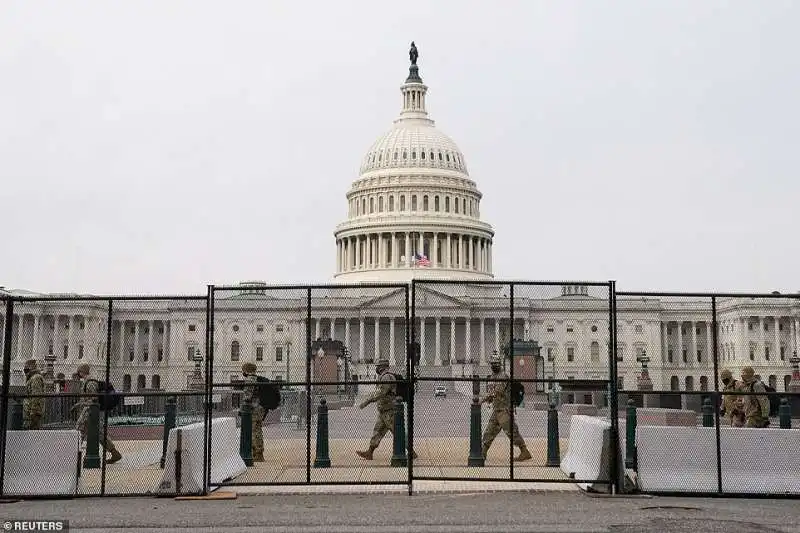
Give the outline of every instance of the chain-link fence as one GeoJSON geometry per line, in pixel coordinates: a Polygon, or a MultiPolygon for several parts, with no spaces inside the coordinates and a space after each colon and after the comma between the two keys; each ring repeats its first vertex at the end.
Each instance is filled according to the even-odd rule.
{"type": "Polygon", "coordinates": [[[230,395],[235,412],[215,400],[213,404],[213,418],[235,416],[238,428],[236,437],[248,470],[233,480],[212,481],[212,485],[371,484],[408,484],[407,467],[393,459],[394,412],[398,412],[405,432],[404,414],[384,399],[374,400],[379,378],[375,370],[384,359],[391,372],[408,377],[407,357],[409,294],[408,285],[388,285],[273,287],[249,285],[230,287],[214,287],[211,310],[215,328],[213,332],[213,396],[220,400],[230,395]],[[255,386],[252,381],[265,378],[275,383],[280,396],[271,405],[267,387],[255,386]],[[364,469],[368,465],[381,465],[389,468],[364,469]],[[250,433],[240,431],[250,426],[250,433]]]}
{"type": "Polygon", "coordinates": [[[636,488],[644,492],[689,493],[800,495],[800,482],[796,481],[800,463],[794,451],[800,439],[800,373],[797,369],[797,351],[800,295],[760,294],[695,294],[618,292],[617,296],[618,354],[621,418],[626,472],[636,488]]]}
{"type": "MultiPolygon", "coordinates": [[[[413,460],[413,479],[532,481],[573,483],[582,481],[581,474],[561,465],[570,445],[570,424],[573,413],[606,420],[607,434],[613,443],[617,420],[609,417],[609,405],[615,403],[609,387],[614,369],[609,349],[612,340],[611,283],[459,282],[414,280],[412,291],[413,337],[419,345],[420,363],[415,378],[417,385],[413,405],[413,443],[419,457],[413,460]]],[[[589,467],[596,470],[592,483],[611,484],[614,456],[607,445],[607,454],[597,456],[589,467]]]]}
{"type": "Polygon", "coordinates": [[[0,480],[3,495],[44,496],[144,495],[157,492],[164,476],[163,462],[166,440],[165,423],[180,426],[204,422],[204,385],[194,360],[204,343],[206,296],[150,297],[25,297],[10,298],[4,315],[6,338],[3,347],[3,404],[8,408],[3,429],[4,459],[0,480]]]}

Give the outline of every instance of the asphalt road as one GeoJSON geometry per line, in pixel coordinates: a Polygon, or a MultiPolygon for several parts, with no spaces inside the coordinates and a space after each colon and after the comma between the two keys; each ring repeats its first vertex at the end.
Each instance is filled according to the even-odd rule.
{"type": "Polygon", "coordinates": [[[69,519],[72,532],[111,533],[149,532],[250,533],[265,531],[309,533],[370,532],[391,533],[412,532],[449,533],[498,532],[563,533],[659,533],[708,532],[747,533],[800,532],[800,508],[794,500],[590,497],[580,493],[502,493],[479,494],[423,494],[411,496],[396,494],[357,495],[353,494],[244,496],[234,500],[220,501],[180,501],[148,498],[88,499],[56,501],[27,501],[0,505],[1,520],[16,519],[36,520],[69,519]]]}

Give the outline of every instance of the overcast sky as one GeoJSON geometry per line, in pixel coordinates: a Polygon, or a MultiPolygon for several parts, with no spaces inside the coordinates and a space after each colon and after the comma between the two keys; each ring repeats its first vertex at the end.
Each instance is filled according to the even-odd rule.
{"type": "Polygon", "coordinates": [[[494,267],[498,279],[616,279],[620,289],[800,291],[800,109],[800,1],[465,1],[392,2],[360,1],[64,1],[4,0],[0,6],[0,192],[3,242],[0,251],[0,286],[50,292],[140,293],[202,293],[207,285],[258,279],[273,282],[331,282],[335,267],[334,226],[347,217],[346,195],[367,149],[399,114],[410,41],[416,41],[432,119],[460,145],[472,177],[484,195],[481,216],[495,228],[494,267]]]}

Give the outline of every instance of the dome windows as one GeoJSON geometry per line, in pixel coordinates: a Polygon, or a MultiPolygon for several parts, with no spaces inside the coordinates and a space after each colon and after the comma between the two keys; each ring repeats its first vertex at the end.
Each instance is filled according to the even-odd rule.
{"type": "Polygon", "coordinates": [[[403,154],[403,159],[406,160],[407,158],[407,153],[404,149],[403,154]]]}
{"type": "Polygon", "coordinates": [[[383,212],[384,210],[384,197],[382,196],[381,195],[378,199],[378,210],[379,212],[383,212]]]}
{"type": "Polygon", "coordinates": [[[423,211],[429,211],[429,199],[427,195],[426,194],[423,198],[423,211]]]}
{"type": "Polygon", "coordinates": [[[394,196],[389,196],[388,204],[389,208],[388,210],[391,212],[394,211],[394,196]]]}
{"type": "Polygon", "coordinates": [[[405,195],[401,195],[400,198],[400,210],[401,212],[406,210],[406,199],[405,195]]]}
{"type": "Polygon", "coordinates": [[[440,199],[438,195],[437,194],[434,198],[434,210],[437,212],[441,211],[440,210],[440,199]]]}
{"type": "Polygon", "coordinates": [[[426,156],[426,152],[424,150],[422,151],[421,151],[420,155],[422,160],[425,160],[426,156]]]}
{"type": "Polygon", "coordinates": [[[416,160],[416,151],[412,151],[411,154],[411,158],[412,160],[416,160]]]}
{"type": "Polygon", "coordinates": [[[433,161],[434,161],[435,157],[434,158],[434,153],[431,149],[430,154],[430,160],[433,161]]]}

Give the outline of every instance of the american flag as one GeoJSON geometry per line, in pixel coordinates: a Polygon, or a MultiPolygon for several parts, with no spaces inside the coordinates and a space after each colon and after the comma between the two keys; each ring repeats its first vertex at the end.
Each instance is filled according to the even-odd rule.
{"type": "Polygon", "coordinates": [[[430,266],[430,262],[427,257],[423,254],[417,253],[414,257],[414,261],[417,266],[428,267],[430,266]]]}

